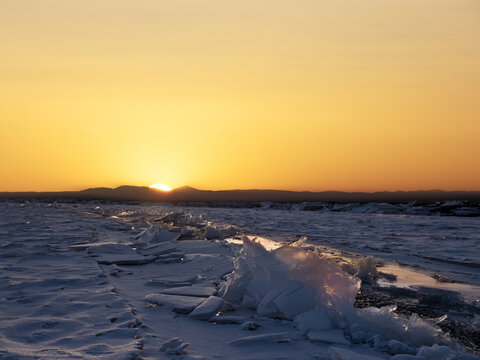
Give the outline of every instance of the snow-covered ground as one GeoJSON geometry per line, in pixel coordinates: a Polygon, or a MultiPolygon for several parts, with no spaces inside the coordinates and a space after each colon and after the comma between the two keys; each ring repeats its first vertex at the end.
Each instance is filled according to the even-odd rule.
{"type": "Polygon", "coordinates": [[[395,214],[386,215],[375,211],[310,212],[273,209],[186,207],[170,205],[132,205],[89,203],[1,202],[0,207],[0,359],[359,359],[474,359],[480,348],[480,219],[473,217],[454,217],[395,214]]]}

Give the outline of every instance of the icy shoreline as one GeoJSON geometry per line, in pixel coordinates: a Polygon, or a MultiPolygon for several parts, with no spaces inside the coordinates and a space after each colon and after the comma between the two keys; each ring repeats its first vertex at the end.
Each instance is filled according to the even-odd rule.
{"type": "MultiPolygon", "coordinates": [[[[377,286],[378,274],[382,268],[372,260],[352,262],[347,267],[348,257],[339,262],[342,253],[329,253],[306,238],[274,249],[275,241],[270,252],[251,237],[242,237],[243,246],[222,239],[242,232],[242,221],[253,222],[244,211],[239,215],[230,213],[230,222],[213,223],[209,220],[211,213],[199,214],[141,207],[65,205],[11,204],[0,208],[1,290],[5,297],[1,302],[0,359],[64,358],[108,359],[211,358],[247,359],[258,358],[367,359],[473,359],[472,351],[478,350],[478,303],[466,304],[460,299],[439,297],[445,308],[433,303],[430,291],[415,304],[421,289],[405,289],[404,293],[377,286]],[[441,330],[453,332],[456,321],[464,321],[465,329],[451,338],[441,330]],[[463,311],[468,323],[457,314],[463,311]],[[458,317],[449,321],[455,311],[458,317]],[[391,305],[398,302],[396,312],[391,305]]],[[[286,226],[296,226],[285,217],[286,226]]],[[[217,214],[217,218],[224,218],[229,214],[217,214]]]]}
{"type": "Polygon", "coordinates": [[[236,202],[191,202],[179,203],[179,205],[193,207],[234,208],[238,209],[245,208],[255,208],[271,210],[306,211],[333,213],[381,214],[400,215],[446,216],[469,217],[480,217],[480,202],[460,200],[458,201],[420,202],[400,203],[368,202],[365,203],[333,202],[250,202],[246,203],[236,202]]]}
{"type": "Polygon", "coordinates": [[[71,203],[92,204],[105,204],[114,205],[123,204],[127,206],[132,205],[159,206],[177,206],[183,208],[202,208],[251,209],[296,211],[331,213],[372,214],[403,215],[440,216],[465,217],[480,217],[480,202],[467,200],[395,202],[316,202],[312,201],[304,202],[241,202],[235,201],[221,202],[211,201],[207,202],[189,201],[180,201],[159,203],[135,201],[95,200],[55,199],[41,198],[37,199],[33,198],[29,199],[13,198],[11,199],[0,199],[0,203],[46,203],[73,204],[71,203]]]}

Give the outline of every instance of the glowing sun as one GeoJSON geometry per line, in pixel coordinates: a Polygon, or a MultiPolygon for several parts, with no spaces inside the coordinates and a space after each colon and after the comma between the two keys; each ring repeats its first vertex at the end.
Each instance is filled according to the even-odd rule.
{"type": "Polygon", "coordinates": [[[152,184],[154,185],[150,185],[149,188],[152,188],[163,191],[171,191],[172,189],[170,187],[163,184],[152,184]]]}

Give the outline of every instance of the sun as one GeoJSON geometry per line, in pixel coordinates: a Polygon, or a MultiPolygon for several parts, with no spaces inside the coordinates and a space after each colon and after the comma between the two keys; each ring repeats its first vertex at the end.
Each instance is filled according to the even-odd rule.
{"type": "Polygon", "coordinates": [[[173,190],[168,186],[163,184],[152,184],[154,185],[150,185],[149,188],[152,188],[163,191],[169,191],[173,190]]]}

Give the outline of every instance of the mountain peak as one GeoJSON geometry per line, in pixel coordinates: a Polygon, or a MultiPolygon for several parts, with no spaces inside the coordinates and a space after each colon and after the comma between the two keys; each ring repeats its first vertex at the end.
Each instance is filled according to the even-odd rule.
{"type": "Polygon", "coordinates": [[[181,186],[183,187],[176,188],[171,191],[178,192],[197,192],[201,190],[199,190],[189,186],[181,186]]]}

